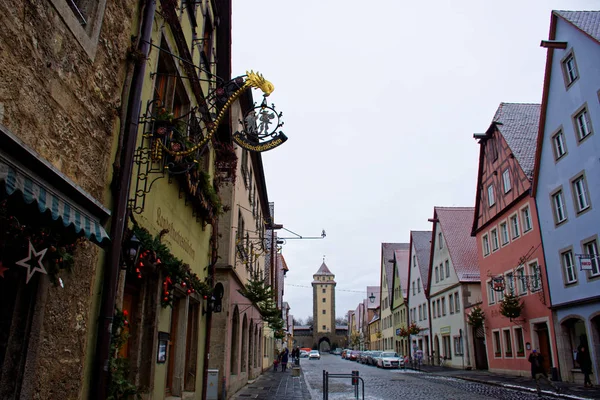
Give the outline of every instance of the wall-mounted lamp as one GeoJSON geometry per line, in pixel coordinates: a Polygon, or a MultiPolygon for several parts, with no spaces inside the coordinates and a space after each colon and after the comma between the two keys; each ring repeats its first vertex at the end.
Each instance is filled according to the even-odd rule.
{"type": "Polygon", "coordinates": [[[368,297],[371,303],[374,303],[376,298],[374,295],[374,293],[370,293],[372,294],[368,297]]]}
{"type": "Polygon", "coordinates": [[[124,263],[123,264],[122,269],[127,269],[128,266],[134,266],[136,263],[139,256],[139,252],[141,245],[140,240],[133,233],[131,237],[127,242],[124,247],[123,259],[124,263]]]}

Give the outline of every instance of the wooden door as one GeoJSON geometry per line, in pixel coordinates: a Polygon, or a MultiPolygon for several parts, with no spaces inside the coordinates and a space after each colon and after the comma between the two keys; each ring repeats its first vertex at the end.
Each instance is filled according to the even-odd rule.
{"type": "Polygon", "coordinates": [[[485,340],[485,333],[483,327],[479,327],[479,328],[471,330],[474,338],[475,367],[479,370],[488,370],[487,354],[485,340]]]}
{"type": "Polygon", "coordinates": [[[539,348],[541,353],[543,357],[543,365],[544,371],[551,373],[551,358],[552,356],[550,344],[548,328],[547,328],[546,324],[536,324],[536,331],[538,336],[539,348]]]}
{"type": "Polygon", "coordinates": [[[171,317],[170,338],[168,345],[167,358],[168,359],[167,376],[166,382],[165,391],[167,395],[171,395],[172,391],[174,369],[175,363],[175,352],[177,337],[178,318],[179,310],[179,298],[174,297],[171,317]]]}

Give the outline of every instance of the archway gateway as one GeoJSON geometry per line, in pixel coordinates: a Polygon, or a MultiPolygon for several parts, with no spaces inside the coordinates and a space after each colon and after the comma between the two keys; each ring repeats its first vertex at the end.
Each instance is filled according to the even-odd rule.
{"type": "Polygon", "coordinates": [[[320,337],[318,344],[318,348],[319,352],[323,353],[324,352],[329,352],[331,349],[331,342],[329,338],[327,337],[322,337],[321,339],[320,337]]]}

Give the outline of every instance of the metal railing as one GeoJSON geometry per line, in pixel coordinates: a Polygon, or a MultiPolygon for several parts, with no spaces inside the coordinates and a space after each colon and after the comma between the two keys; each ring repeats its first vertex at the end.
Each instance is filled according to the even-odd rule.
{"type": "Polygon", "coordinates": [[[323,400],[329,400],[329,378],[350,378],[352,385],[354,388],[354,393],[355,399],[359,399],[359,380],[362,384],[362,400],[364,400],[364,393],[365,389],[364,386],[364,381],[359,375],[359,371],[354,371],[350,374],[332,374],[325,370],[323,370],[323,400]]]}

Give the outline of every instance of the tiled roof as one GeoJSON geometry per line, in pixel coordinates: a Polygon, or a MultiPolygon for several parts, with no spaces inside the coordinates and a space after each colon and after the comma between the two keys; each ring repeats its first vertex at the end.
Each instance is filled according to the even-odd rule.
{"type": "Polygon", "coordinates": [[[419,269],[421,278],[421,282],[428,282],[429,270],[429,264],[431,248],[431,243],[432,231],[411,231],[412,242],[415,249],[419,269]]]}
{"type": "Polygon", "coordinates": [[[471,235],[474,207],[435,207],[435,211],[454,267],[457,275],[460,282],[480,282],[480,274],[478,264],[476,238],[471,235]]]}
{"type": "Polygon", "coordinates": [[[501,103],[494,117],[493,122],[497,124],[497,128],[503,136],[519,164],[528,178],[532,180],[535,162],[535,156],[541,106],[537,104],[513,103],[501,103]]]}
{"type": "Polygon", "coordinates": [[[290,271],[289,270],[287,266],[287,264],[285,260],[285,259],[282,254],[278,254],[278,260],[280,264],[282,270],[286,271],[290,271]]]}
{"type": "Polygon", "coordinates": [[[324,262],[323,262],[319,269],[315,274],[316,275],[333,275],[324,262]]]}
{"type": "Polygon", "coordinates": [[[369,302],[371,301],[369,299],[368,305],[368,309],[375,309],[379,307],[380,305],[380,286],[367,286],[367,299],[372,293],[375,297],[375,299],[373,303],[369,302]]]}
{"type": "Polygon", "coordinates": [[[571,11],[555,10],[554,13],[566,20],[595,39],[596,41],[600,42],[600,11],[571,11]]]}
{"type": "Polygon", "coordinates": [[[404,298],[406,298],[406,295],[408,287],[409,260],[409,248],[401,250],[397,250],[393,253],[395,253],[396,266],[398,271],[398,276],[400,280],[400,283],[404,298]]]}
{"type": "Polygon", "coordinates": [[[388,297],[391,299],[393,289],[392,285],[393,279],[393,259],[395,250],[408,249],[410,244],[406,243],[382,243],[382,262],[385,267],[385,274],[387,282],[388,288],[388,297]]]}

